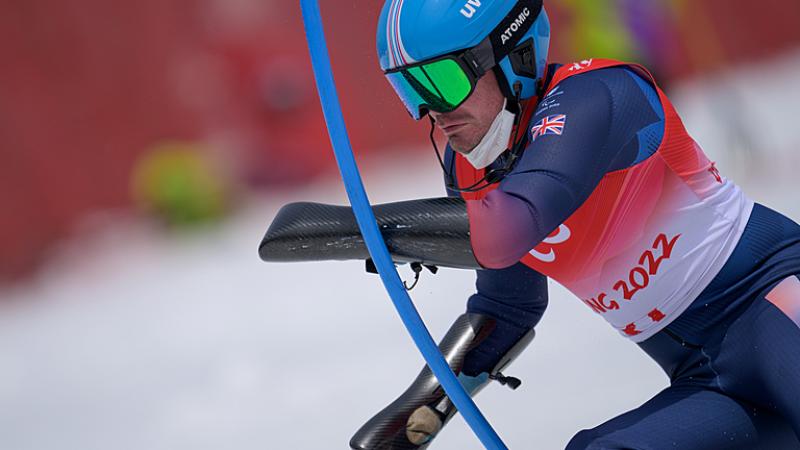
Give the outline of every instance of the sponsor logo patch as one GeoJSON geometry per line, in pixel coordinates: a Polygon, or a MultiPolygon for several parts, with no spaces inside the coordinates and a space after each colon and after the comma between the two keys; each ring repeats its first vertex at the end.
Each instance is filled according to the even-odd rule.
{"type": "Polygon", "coordinates": [[[512,39],[514,35],[524,24],[530,16],[530,10],[527,8],[525,8],[504,32],[501,37],[502,44],[504,44],[508,41],[512,39]]]}
{"type": "Polygon", "coordinates": [[[477,10],[477,9],[481,7],[481,0],[468,0],[460,11],[463,16],[469,19],[471,19],[477,10]]]}
{"type": "Polygon", "coordinates": [[[593,59],[587,59],[589,60],[584,60],[580,62],[573,63],[568,70],[571,72],[580,71],[588,68],[592,66],[593,63],[593,59]]]}
{"type": "Polygon", "coordinates": [[[542,241],[542,244],[546,244],[548,250],[547,254],[541,251],[546,246],[542,245],[538,246],[529,252],[533,257],[545,263],[551,263],[556,261],[556,253],[553,247],[566,242],[572,237],[572,232],[568,226],[563,224],[549,236],[542,241]]]}
{"type": "Polygon", "coordinates": [[[536,114],[534,115],[538,116],[550,110],[561,106],[558,97],[564,94],[564,92],[561,88],[557,86],[546,95],[541,101],[537,108],[536,114]]]}

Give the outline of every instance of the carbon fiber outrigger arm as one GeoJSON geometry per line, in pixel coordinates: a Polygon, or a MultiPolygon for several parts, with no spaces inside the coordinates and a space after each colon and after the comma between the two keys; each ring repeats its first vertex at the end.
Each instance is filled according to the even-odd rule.
{"type": "MultiPolygon", "coordinates": [[[[481,269],[471,249],[469,223],[465,202],[459,198],[434,198],[377,205],[373,208],[381,232],[394,262],[399,263],[417,263],[422,265],[466,269],[481,269]]],[[[259,254],[262,260],[270,262],[290,262],[336,260],[368,260],[370,256],[358,227],[353,211],[350,207],[303,202],[285,205],[276,216],[259,246],[259,254]]]]}

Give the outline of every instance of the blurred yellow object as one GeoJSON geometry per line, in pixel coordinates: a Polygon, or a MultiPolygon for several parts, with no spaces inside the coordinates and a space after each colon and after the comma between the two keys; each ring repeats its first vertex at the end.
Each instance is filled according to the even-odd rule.
{"type": "Polygon", "coordinates": [[[157,143],[139,159],[133,169],[131,187],[134,200],[139,207],[173,225],[189,225],[214,221],[220,219],[228,209],[231,193],[230,185],[224,175],[210,159],[204,146],[196,143],[174,141],[157,143]]]}
{"type": "Polygon", "coordinates": [[[612,0],[563,0],[559,3],[566,9],[574,22],[571,28],[573,30],[571,54],[581,58],[603,58],[618,59],[624,61],[632,61],[636,58],[630,35],[620,17],[617,1],[612,0]]]}

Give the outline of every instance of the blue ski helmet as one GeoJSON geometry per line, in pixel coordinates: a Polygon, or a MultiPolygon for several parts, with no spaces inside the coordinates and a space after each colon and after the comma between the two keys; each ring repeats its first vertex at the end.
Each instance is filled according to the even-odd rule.
{"type": "Polygon", "coordinates": [[[501,90],[509,99],[526,99],[535,95],[546,70],[550,36],[550,24],[541,0],[386,0],[380,16],[377,35],[377,47],[381,68],[412,116],[417,120],[425,116],[429,110],[448,112],[457,108],[473,91],[478,79],[491,69],[497,74],[501,90]]]}

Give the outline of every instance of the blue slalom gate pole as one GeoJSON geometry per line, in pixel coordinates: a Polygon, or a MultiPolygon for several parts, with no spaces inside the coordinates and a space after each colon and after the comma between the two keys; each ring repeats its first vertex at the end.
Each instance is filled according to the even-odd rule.
{"type": "Polygon", "coordinates": [[[508,449],[466,392],[445,360],[431,336],[403,285],[380,232],[360,176],[347,133],[334,81],[317,0],[301,0],[302,13],[317,86],[330,138],[346,190],[366,245],[389,295],[406,328],[434,374],[447,394],[485,448],[493,450],[508,449]]]}

